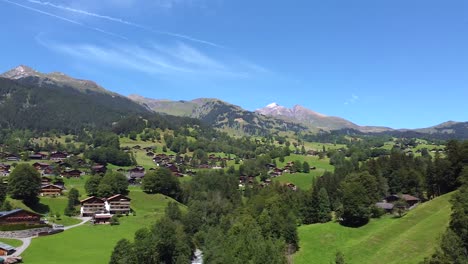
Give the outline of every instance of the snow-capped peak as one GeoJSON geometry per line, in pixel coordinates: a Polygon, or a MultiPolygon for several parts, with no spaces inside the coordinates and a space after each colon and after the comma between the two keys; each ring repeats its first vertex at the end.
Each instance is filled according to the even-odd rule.
{"type": "Polygon", "coordinates": [[[275,102],[272,103],[267,105],[266,107],[269,108],[274,108],[280,106],[275,102]]]}

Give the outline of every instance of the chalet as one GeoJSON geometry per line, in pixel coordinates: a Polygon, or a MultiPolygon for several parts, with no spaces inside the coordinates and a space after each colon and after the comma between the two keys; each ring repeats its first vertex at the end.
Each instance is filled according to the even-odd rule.
{"type": "Polygon", "coordinates": [[[97,213],[106,211],[105,202],[103,199],[93,196],[80,201],[81,205],[81,207],[80,212],[81,216],[92,216],[97,213]]]}
{"type": "Polygon", "coordinates": [[[54,168],[53,166],[49,166],[43,170],[42,175],[54,175],[54,168]]]}
{"type": "Polygon", "coordinates": [[[22,224],[35,225],[40,224],[40,221],[41,215],[36,213],[27,211],[23,209],[13,209],[15,210],[8,211],[4,211],[0,212],[0,225],[17,224],[22,224]]]}
{"type": "Polygon", "coordinates": [[[391,213],[393,211],[394,205],[394,204],[386,202],[379,202],[375,204],[375,206],[384,210],[388,213],[391,213]]]}
{"type": "Polygon", "coordinates": [[[65,185],[63,180],[60,178],[56,178],[53,183],[55,185],[63,188],[64,189],[65,189],[65,185]]]}
{"type": "Polygon", "coordinates": [[[94,224],[108,224],[110,221],[112,217],[112,215],[108,213],[97,213],[92,216],[92,218],[91,222],[94,224]]]}
{"type": "Polygon", "coordinates": [[[3,243],[0,242],[0,256],[5,256],[13,254],[17,250],[13,246],[3,243]]]}
{"type": "Polygon", "coordinates": [[[291,183],[287,183],[286,186],[293,191],[296,191],[297,190],[297,186],[295,184],[291,183]]]}
{"type": "Polygon", "coordinates": [[[146,156],[151,157],[155,156],[154,155],[154,153],[152,152],[148,152],[147,151],[146,156]]]}
{"type": "Polygon", "coordinates": [[[133,168],[128,171],[128,178],[131,179],[142,179],[145,175],[145,169],[143,167],[139,166],[133,168]]]}
{"type": "Polygon", "coordinates": [[[50,156],[50,160],[55,161],[62,161],[66,159],[67,159],[68,155],[66,152],[55,151],[57,152],[52,152],[50,156]]]}
{"type": "Polygon", "coordinates": [[[128,214],[130,211],[130,203],[131,199],[123,195],[119,194],[113,196],[106,199],[106,210],[111,214],[128,214]]]}
{"type": "Polygon", "coordinates": [[[77,178],[78,178],[83,175],[83,172],[79,170],[75,169],[73,170],[67,170],[63,172],[62,171],[62,176],[68,178],[72,177],[77,178]]]}
{"type": "Polygon", "coordinates": [[[48,155],[43,153],[37,152],[29,155],[29,159],[34,160],[46,160],[48,156],[48,155]]]}
{"type": "Polygon", "coordinates": [[[170,170],[173,174],[180,173],[179,169],[178,168],[175,164],[171,163],[167,163],[169,164],[166,164],[166,168],[170,170]]]}
{"type": "Polygon", "coordinates": [[[92,166],[91,169],[92,173],[97,174],[104,174],[107,170],[107,169],[105,165],[94,165],[96,166],[92,166]]]}
{"type": "Polygon", "coordinates": [[[20,160],[19,156],[18,156],[14,154],[9,154],[5,156],[5,160],[8,161],[20,161],[20,160]]]}
{"type": "Polygon", "coordinates": [[[42,186],[41,185],[40,195],[43,196],[58,196],[62,195],[62,191],[65,189],[63,187],[52,184],[46,184],[42,186]]]}
{"type": "Polygon", "coordinates": [[[311,156],[315,156],[319,154],[319,152],[315,150],[308,150],[307,153],[307,155],[311,156]]]}
{"type": "Polygon", "coordinates": [[[52,180],[50,178],[43,176],[41,178],[41,183],[42,185],[51,184],[52,182],[52,180]]]}
{"type": "Polygon", "coordinates": [[[38,162],[33,163],[32,165],[36,170],[40,170],[42,171],[46,169],[46,168],[50,166],[48,163],[38,162]]]}
{"type": "Polygon", "coordinates": [[[10,172],[10,167],[12,166],[5,164],[1,164],[0,162],[0,176],[8,176],[10,172]]]}
{"type": "Polygon", "coordinates": [[[387,196],[385,199],[386,202],[391,203],[398,201],[400,199],[405,200],[408,205],[408,207],[411,207],[420,202],[420,199],[411,195],[407,194],[403,194],[400,196],[393,194],[394,195],[387,196]]]}

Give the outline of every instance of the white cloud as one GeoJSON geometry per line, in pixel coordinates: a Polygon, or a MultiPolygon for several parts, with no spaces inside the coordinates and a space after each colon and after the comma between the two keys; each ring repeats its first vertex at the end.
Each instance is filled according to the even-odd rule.
{"type": "MultiPolygon", "coordinates": [[[[178,33],[159,30],[151,29],[153,28],[140,24],[136,23],[120,18],[96,13],[85,10],[62,5],[56,4],[49,2],[34,0],[26,0],[30,3],[38,5],[50,7],[64,11],[70,12],[81,15],[88,16],[122,24],[140,29],[154,33],[191,41],[206,45],[222,48],[223,46],[213,42],[200,39],[190,36],[178,33]]],[[[162,1],[169,3],[178,2],[180,1],[162,1]]],[[[129,3],[134,1],[129,0],[125,1],[129,3]]],[[[114,0],[114,2],[119,2],[121,1],[114,0]]],[[[9,2],[8,0],[3,0],[9,2]]]]}
{"type": "Polygon", "coordinates": [[[92,27],[85,24],[81,22],[61,16],[51,13],[34,8],[27,6],[14,2],[12,2],[8,0],[0,0],[1,1],[29,10],[37,13],[51,17],[70,23],[92,30],[111,36],[123,39],[127,39],[127,38],[121,35],[96,27],[92,27]]]}
{"type": "Polygon", "coordinates": [[[356,103],[359,99],[359,96],[358,96],[354,94],[352,94],[351,97],[346,100],[344,104],[347,105],[356,103]]]}
{"type": "MultiPolygon", "coordinates": [[[[251,66],[246,67],[243,61],[236,60],[226,55],[215,58],[196,48],[185,43],[177,43],[174,45],[151,45],[145,46],[130,44],[113,44],[99,45],[87,43],[62,43],[54,41],[46,40],[43,35],[38,35],[35,40],[43,46],[48,48],[53,51],[62,53],[72,57],[81,62],[97,63],[107,67],[122,68],[128,70],[132,70],[148,74],[165,75],[202,75],[241,78],[247,77],[253,74],[264,73],[251,66]]],[[[261,66],[255,66],[259,69],[263,69],[261,66]]]]}

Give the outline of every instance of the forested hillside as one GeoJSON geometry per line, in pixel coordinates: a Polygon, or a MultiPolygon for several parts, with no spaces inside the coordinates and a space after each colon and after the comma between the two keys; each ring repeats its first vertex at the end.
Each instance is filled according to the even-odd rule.
{"type": "Polygon", "coordinates": [[[3,78],[0,78],[0,109],[1,113],[0,120],[0,127],[8,129],[26,129],[42,131],[48,131],[54,129],[65,132],[76,132],[83,128],[110,128],[113,123],[127,116],[135,115],[148,114],[148,111],[143,107],[125,98],[103,93],[91,91],[82,92],[73,88],[57,86],[51,83],[40,87],[33,84],[21,84],[17,81],[3,78]]]}

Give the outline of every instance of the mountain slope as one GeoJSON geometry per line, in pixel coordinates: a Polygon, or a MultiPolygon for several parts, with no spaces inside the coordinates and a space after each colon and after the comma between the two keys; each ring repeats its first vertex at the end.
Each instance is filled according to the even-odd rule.
{"type": "Polygon", "coordinates": [[[125,97],[108,91],[91,81],[77,80],[62,74],[43,74],[21,65],[1,76],[9,78],[0,78],[0,128],[15,129],[27,129],[45,131],[56,129],[70,131],[85,127],[92,128],[108,128],[115,122],[132,115],[150,114],[149,110],[125,97]]]}
{"type": "Polygon", "coordinates": [[[205,123],[219,129],[234,131],[255,135],[265,135],[276,132],[283,131],[297,131],[308,130],[305,126],[299,124],[265,116],[245,110],[238,106],[227,103],[218,99],[202,98],[189,101],[179,101],[161,100],[146,98],[136,95],[131,95],[129,98],[151,109],[156,112],[174,115],[191,117],[199,119],[205,123]]]}
{"type": "Polygon", "coordinates": [[[312,128],[318,128],[324,130],[354,129],[363,132],[378,132],[390,130],[392,129],[385,127],[363,126],[357,125],[343,118],[325,115],[311,110],[299,105],[296,105],[290,109],[275,103],[272,103],[263,108],[256,110],[256,112],[266,116],[270,116],[299,123],[312,128]]]}
{"type": "Polygon", "coordinates": [[[327,264],[334,260],[337,249],[341,250],[346,259],[346,263],[420,263],[425,257],[429,257],[434,251],[441,235],[445,230],[450,220],[451,208],[450,199],[454,193],[449,193],[422,204],[407,213],[404,217],[396,219],[388,216],[380,219],[373,219],[365,226],[358,228],[344,227],[334,222],[330,222],[323,224],[304,225],[298,228],[300,250],[294,254],[294,262],[299,264],[306,263],[320,263],[327,264]]]}
{"type": "Polygon", "coordinates": [[[78,90],[82,92],[96,92],[118,96],[123,97],[116,93],[107,90],[92,81],[86,80],[76,79],[66,75],[60,72],[54,72],[46,74],[37,71],[25,65],[21,65],[4,73],[0,75],[0,77],[15,80],[23,84],[30,84],[40,86],[47,86],[51,85],[59,87],[65,87],[72,88],[78,90]]]}

